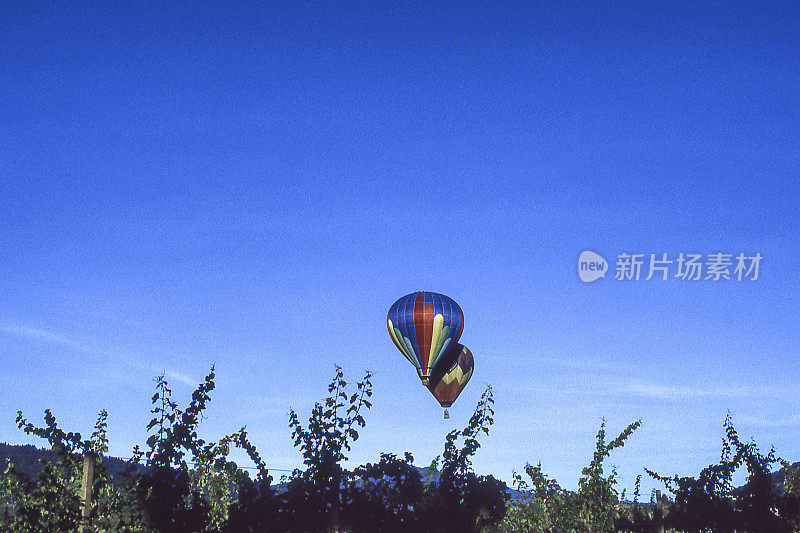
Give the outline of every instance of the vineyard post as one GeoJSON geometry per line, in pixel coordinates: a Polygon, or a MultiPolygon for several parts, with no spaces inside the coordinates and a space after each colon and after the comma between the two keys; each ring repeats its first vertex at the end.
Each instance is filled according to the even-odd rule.
{"type": "Polygon", "coordinates": [[[84,457],[83,464],[83,472],[81,488],[81,497],[83,505],[82,514],[82,520],[78,531],[84,531],[89,524],[92,505],[92,489],[94,478],[94,472],[96,461],[96,453],[87,451],[84,457]]]}
{"type": "Polygon", "coordinates": [[[656,516],[658,517],[658,533],[664,533],[663,516],[663,505],[662,494],[660,490],[656,490],[656,494],[655,499],[657,508],[657,512],[656,516]]]}

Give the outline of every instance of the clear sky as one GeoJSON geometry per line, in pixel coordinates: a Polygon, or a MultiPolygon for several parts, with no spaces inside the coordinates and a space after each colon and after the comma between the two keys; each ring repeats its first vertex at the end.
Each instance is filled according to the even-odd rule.
{"type": "Polygon", "coordinates": [[[579,3],[482,8],[403,3],[369,3],[361,7],[268,2],[217,6],[156,2],[51,5],[20,1],[0,8],[0,441],[31,443],[13,424],[18,408],[35,421],[50,407],[63,427],[89,434],[97,411],[109,410],[111,454],[128,457],[134,443],[143,444],[154,375],[165,372],[182,404],[215,362],[219,381],[200,434],[210,440],[246,425],[269,468],[288,469],[302,464],[286,423],[290,406],[306,416],[340,364],[350,382],[374,370],[374,406],[351,456],[354,465],[377,459],[379,452],[412,452],[421,466],[441,452],[446,432],[464,426],[486,384],[494,386],[497,422],[475,458],[476,470],[511,481],[511,471],[541,460],[544,471],[574,489],[603,416],[614,434],[639,417],[644,424],[613,459],[627,488],[645,466],[664,473],[692,474],[719,458],[723,419],[729,409],[741,435],[789,460],[800,460],[798,263],[800,183],[800,7],[790,2],[755,8],[748,4],[656,3],[612,7],[579,3]],[[475,355],[476,372],[447,420],[386,333],[385,314],[396,298],[416,290],[440,291],[458,301],[466,316],[462,341],[475,355]],[[758,280],[650,279],[614,280],[615,262],[622,252],[676,256],[680,253],[763,255],[758,280]],[[585,284],[578,278],[577,257],[591,249],[609,260],[606,278],[585,284]]]}

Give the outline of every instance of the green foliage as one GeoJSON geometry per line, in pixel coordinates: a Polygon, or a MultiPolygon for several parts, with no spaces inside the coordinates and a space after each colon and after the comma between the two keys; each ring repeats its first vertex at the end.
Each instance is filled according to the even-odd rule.
{"type": "Polygon", "coordinates": [[[151,399],[153,416],[146,429],[152,432],[145,441],[148,449],[144,454],[146,470],[135,479],[133,488],[146,511],[146,524],[157,530],[203,531],[212,529],[211,507],[196,483],[198,479],[202,479],[207,462],[203,456],[205,442],[197,437],[196,430],[200,415],[210,398],[209,393],[214,387],[214,368],[193,394],[190,404],[184,412],[172,398],[172,392],[163,375],[156,378],[156,392],[151,399]],[[185,456],[188,451],[193,458],[200,458],[200,472],[190,472],[185,456]]]}
{"type": "Polygon", "coordinates": [[[15,471],[26,476],[33,477],[37,474],[41,467],[40,458],[46,458],[51,461],[55,460],[56,456],[51,450],[43,450],[32,445],[11,445],[0,442],[0,469],[5,469],[9,463],[13,464],[15,471]]]}
{"type": "Polygon", "coordinates": [[[792,466],[787,462],[783,461],[784,477],[784,491],[778,502],[778,511],[780,516],[784,517],[791,527],[793,531],[800,531],[800,463],[796,463],[792,466]]]}
{"type": "Polygon", "coordinates": [[[352,476],[342,466],[341,462],[347,459],[346,452],[350,451],[352,443],[360,437],[357,428],[364,428],[366,423],[361,410],[371,408],[371,402],[367,399],[372,396],[371,373],[367,372],[363,380],[356,385],[356,391],[348,395],[347,386],[341,367],[335,366],[335,375],[328,388],[329,395],[322,404],[315,404],[306,427],[302,425],[296,412],[291,410],[289,416],[289,425],[293,430],[292,436],[296,447],[300,448],[306,469],[294,471],[288,483],[287,491],[282,497],[282,525],[286,530],[309,531],[324,530],[341,524],[343,506],[352,490],[352,476]]]}
{"type": "Polygon", "coordinates": [[[800,497],[800,463],[796,463],[795,465],[791,465],[784,461],[783,464],[785,469],[784,486],[784,491],[787,496],[800,497]]]}
{"type": "Polygon", "coordinates": [[[137,446],[124,468],[109,469],[106,411],[101,411],[89,438],[62,430],[48,409],[40,427],[17,415],[17,425],[24,433],[45,439],[50,448],[33,466],[33,447],[18,447],[19,468],[11,461],[0,472],[0,531],[75,531],[82,523],[81,481],[84,456],[96,456],[92,504],[85,531],[173,531],[222,532],[295,531],[475,532],[482,531],[570,532],[655,531],[662,526],[684,531],[800,531],[800,466],[782,462],[772,450],[763,455],[753,442],[743,443],[727,416],[720,461],[702,470],[697,477],[665,477],[646,470],[673,493],[674,503],[651,496],[649,505],[639,503],[641,476],[637,477],[632,502],[617,492],[617,472],[605,464],[612,451],[621,448],[642,422],[636,421],[609,442],[602,421],[591,462],[582,470],[577,492],[564,489],[543,473],[541,465],[525,465],[526,478],[514,472],[514,485],[525,497],[509,504],[507,486],[493,477],[476,475],[471,461],[494,420],[492,388],[487,386],[466,427],[446,435],[443,452],[424,473],[414,467],[412,455],[381,454],[379,461],[348,470],[342,466],[365,424],[364,412],[371,407],[372,386],[370,373],[350,391],[338,365],[328,389],[329,396],[315,405],[305,426],[293,409],[288,417],[294,444],[302,452],[304,468],[295,470],[285,483],[285,491],[275,494],[266,464],[248,438],[246,427],[209,443],[198,436],[197,429],[215,386],[214,367],[194,392],[186,409],[180,408],[163,376],[157,377],[144,451],[137,446]],[[256,466],[255,478],[227,458],[235,446],[245,451],[256,466]],[[749,472],[745,486],[733,488],[732,474],[744,466],[749,472]],[[772,473],[773,465],[781,461],[784,472],[772,473]],[[782,478],[783,490],[776,488],[782,478]]]}
{"type": "Polygon", "coordinates": [[[604,419],[596,438],[596,449],[591,463],[582,470],[582,476],[579,481],[580,515],[581,522],[591,533],[613,531],[615,521],[619,514],[619,499],[615,486],[617,482],[617,473],[614,467],[606,477],[604,473],[604,461],[615,448],[621,448],[633,432],[642,425],[640,419],[628,425],[615,439],[606,444],[605,437],[605,421],[604,419]]]}
{"type": "MultiPolygon", "coordinates": [[[[447,435],[444,449],[441,459],[442,466],[437,481],[428,484],[425,497],[424,508],[421,512],[423,523],[432,531],[450,531],[459,532],[478,531],[499,521],[506,512],[507,486],[492,476],[477,476],[472,469],[471,458],[481,446],[477,439],[481,433],[488,435],[490,426],[494,423],[494,401],[492,388],[488,386],[482,395],[466,427],[462,430],[453,430],[447,435]]],[[[431,466],[432,470],[438,466],[438,457],[431,466]]]]}
{"type": "Polygon", "coordinates": [[[172,392],[162,374],[156,380],[156,392],[151,399],[153,417],[147,427],[151,434],[146,441],[148,448],[147,452],[134,451],[134,460],[145,457],[146,471],[134,477],[134,489],[147,514],[146,524],[156,530],[223,531],[228,527],[232,511],[240,520],[243,507],[256,508],[273,498],[269,486],[272,479],[268,474],[265,464],[248,438],[244,427],[235,433],[225,436],[217,442],[207,442],[197,436],[197,428],[215,385],[214,367],[193,393],[188,407],[183,411],[172,399],[172,392]],[[258,469],[257,479],[253,483],[249,475],[228,458],[232,445],[245,450],[258,469]]]}
{"type": "Polygon", "coordinates": [[[617,531],[634,532],[640,532],[645,533],[659,530],[659,525],[663,524],[664,511],[664,498],[658,493],[658,498],[655,490],[652,491],[650,499],[649,505],[643,505],[639,502],[641,481],[642,476],[638,475],[635,481],[634,490],[634,497],[631,502],[625,501],[625,490],[620,497],[620,504],[619,515],[615,521],[615,527],[617,531]]]}
{"type": "Polygon", "coordinates": [[[73,473],[64,475],[54,463],[43,464],[35,479],[29,480],[24,478],[9,465],[3,473],[3,477],[0,483],[0,498],[6,505],[0,516],[0,529],[8,531],[72,531],[80,524],[80,501],[78,491],[80,487],[80,478],[76,481],[73,473]]]}
{"type": "Polygon", "coordinates": [[[615,522],[621,517],[619,496],[615,487],[617,483],[617,474],[614,468],[606,475],[604,464],[606,459],[614,449],[621,448],[629,437],[641,424],[640,420],[631,423],[612,441],[606,442],[605,419],[596,437],[596,447],[592,460],[588,466],[583,468],[577,492],[565,490],[559,484],[542,473],[541,465],[526,465],[525,471],[530,479],[530,483],[515,473],[514,478],[517,489],[525,493],[526,497],[520,502],[512,506],[500,526],[501,531],[538,532],[608,532],[615,531],[615,522]]]}
{"type": "Polygon", "coordinates": [[[532,532],[555,533],[580,530],[579,513],[581,505],[577,493],[563,489],[555,480],[549,478],[542,472],[541,463],[534,466],[527,464],[524,470],[530,479],[530,483],[517,473],[514,473],[514,483],[518,491],[525,493],[526,497],[517,504],[511,505],[502,523],[502,530],[512,532],[532,532]]]}
{"type": "Polygon", "coordinates": [[[25,432],[45,439],[51,447],[55,458],[41,460],[41,467],[33,478],[8,465],[0,479],[0,502],[4,503],[0,517],[0,530],[23,531],[75,531],[82,521],[81,481],[84,455],[95,454],[97,458],[93,488],[92,508],[87,531],[223,531],[228,525],[231,511],[238,511],[237,492],[244,486],[246,495],[239,503],[253,504],[259,498],[272,498],[268,487],[271,481],[264,463],[248,439],[245,427],[217,442],[207,443],[198,437],[196,430],[214,387],[214,367],[194,392],[189,406],[183,411],[172,399],[172,392],[163,376],[156,378],[156,392],[151,400],[153,417],[148,426],[147,451],[143,452],[137,446],[125,469],[113,477],[105,466],[105,454],[108,450],[107,412],[101,412],[90,438],[84,441],[79,433],[61,431],[51,411],[45,410],[45,425],[41,428],[29,422],[18,412],[17,425],[25,432]],[[257,466],[259,472],[255,482],[249,479],[249,475],[227,459],[231,445],[244,449],[257,466]],[[143,457],[146,465],[138,465],[143,457]]]}
{"type": "Polygon", "coordinates": [[[649,475],[665,484],[666,488],[674,495],[675,502],[670,508],[664,523],[669,527],[687,531],[703,531],[708,529],[725,533],[740,530],[755,532],[790,532],[797,526],[797,509],[792,507],[791,497],[782,497],[774,490],[771,466],[780,462],[772,448],[766,455],[761,453],[754,442],[745,443],[741,441],[729,414],[724,421],[725,435],[722,440],[722,451],[720,461],[703,469],[697,477],[665,477],[646,469],[649,475]],[[749,474],[745,486],[733,490],[732,476],[743,465],[749,474]]]}
{"type": "Polygon", "coordinates": [[[385,532],[420,531],[419,513],[424,487],[421,474],[413,465],[413,456],[407,452],[402,460],[391,454],[382,454],[379,462],[358,467],[353,471],[357,481],[352,488],[346,511],[346,522],[353,531],[380,531],[385,532]]]}
{"type": "Polygon", "coordinates": [[[55,416],[46,409],[43,427],[39,427],[27,421],[20,411],[17,416],[17,426],[26,433],[45,439],[52,448],[52,453],[41,460],[41,466],[33,477],[14,468],[13,464],[8,465],[0,481],[0,501],[7,502],[0,518],[0,529],[16,531],[70,531],[76,529],[81,522],[82,512],[80,494],[82,475],[82,456],[89,453],[98,455],[93,491],[96,496],[94,511],[117,509],[118,505],[110,506],[109,502],[116,496],[116,489],[109,482],[109,474],[103,462],[103,455],[107,450],[107,412],[101,411],[90,439],[83,440],[79,433],[65,432],[58,427],[55,416]]]}
{"type": "Polygon", "coordinates": [[[435,460],[425,480],[412,464],[413,458],[408,452],[402,460],[391,454],[382,454],[379,462],[359,467],[351,472],[341,467],[351,443],[358,438],[357,428],[366,426],[361,410],[372,407],[368,399],[372,394],[369,372],[354,393],[347,393],[341,370],[336,366],[336,373],[329,387],[330,396],[321,404],[316,404],[305,427],[300,424],[298,415],[293,411],[289,413],[295,444],[303,453],[305,470],[296,470],[289,479],[286,492],[281,495],[278,507],[278,522],[272,525],[280,531],[322,531],[334,529],[349,531],[446,531],[463,532],[476,531],[499,520],[505,512],[506,486],[490,476],[478,476],[472,471],[471,458],[479,448],[478,435],[487,433],[493,421],[493,400],[491,387],[485,391],[465,429],[452,431],[447,435],[443,455],[435,460]],[[441,460],[441,472],[437,469],[441,460]]]}

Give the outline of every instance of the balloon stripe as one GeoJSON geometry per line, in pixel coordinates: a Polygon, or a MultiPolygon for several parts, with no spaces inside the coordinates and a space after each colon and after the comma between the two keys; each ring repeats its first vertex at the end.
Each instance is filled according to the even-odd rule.
{"type": "MultiPolygon", "coordinates": [[[[448,311],[450,319],[450,326],[448,330],[448,341],[452,341],[455,342],[458,338],[454,338],[454,334],[457,330],[458,326],[458,320],[454,313],[453,304],[454,302],[451,300],[447,302],[448,306],[448,311]]],[[[445,345],[443,343],[443,348],[440,355],[441,356],[445,355],[447,352],[446,348],[447,344],[447,340],[445,345]]]]}
{"type": "Polygon", "coordinates": [[[464,323],[464,317],[463,312],[458,304],[457,303],[455,304],[458,309],[458,313],[460,324],[458,335],[456,339],[456,341],[460,339],[461,334],[463,333],[464,323]]]}
{"type": "Polygon", "coordinates": [[[443,317],[441,314],[437,314],[433,321],[433,333],[431,339],[431,345],[429,359],[431,361],[435,364],[438,355],[439,339],[442,331],[443,321],[443,317]]]}
{"type": "MultiPolygon", "coordinates": [[[[404,337],[403,339],[407,347],[412,354],[414,353],[412,344],[408,337],[404,337]]],[[[418,360],[416,363],[414,363],[417,368],[421,368],[421,364],[418,360]]]]}
{"type": "Polygon", "coordinates": [[[447,336],[449,331],[449,326],[445,326],[439,336],[437,344],[434,348],[433,353],[433,366],[437,365],[441,359],[441,357],[444,353],[442,349],[444,344],[447,340],[447,336]]]}
{"type": "Polygon", "coordinates": [[[414,323],[413,308],[410,304],[413,300],[413,295],[409,295],[402,300],[404,300],[402,306],[403,320],[402,322],[404,327],[401,330],[404,341],[409,351],[413,356],[416,362],[415,365],[418,369],[421,365],[417,352],[413,342],[409,343],[408,341],[415,338],[414,323]]]}
{"type": "Polygon", "coordinates": [[[414,304],[414,295],[410,295],[406,298],[405,307],[405,318],[406,330],[404,334],[406,341],[410,341],[411,351],[414,355],[420,366],[423,365],[419,354],[416,331],[417,327],[415,323],[414,304]]]}
{"type": "Polygon", "coordinates": [[[410,355],[404,343],[401,343],[398,339],[398,337],[402,338],[400,331],[394,328],[393,327],[391,320],[389,320],[389,324],[390,332],[392,338],[396,346],[400,349],[403,354],[410,362],[416,366],[416,364],[413,359],[410,355]]]}
{"type": "Polygon", "coordinates": [[[428,366],[428,354],[424,353],[423,349],[424,343],[424,296],[421,294],[414,299],[414,313],[413,317],[416,336],[415,336],[417,351],[421,363],[423,368],[423,373],[425,373],[428,366]]]}
{"type": "Polygon", "coordinates": [[[450,326],[444,326],[439,338],[437,345],[437,349],[436,356],[438,357],[441,353],[442,348],[444,344],[447,339],[450,328],[450,326]]]}
{"type": "Polygon", "coordinates": [[[440,352],[439,358],[440,357],[441,357],[446,354],[447,354],[448,348],[451,342],[451,338],[447,338],[444,343],[440,352]]]}
{"type": "Polygon", "coordinates": [[[434,293],[430,293],[430,300],[432,301],[434,308],[434,314],[442,314],[442,299],[441,295],[434,293]]]}
{"type": "Polygon", "coordinates": [[[423,308],[423,319],[422,342],[420,345],[420,353],[424,355],[427,360],[427,365],[430,369],[434,366],[434,362],[431,356],[431,341],[433,333],[434,319],[433,304],[429,302],[425,302],[423,308]]]}
{"type": "Polygon", "coordinates": [[[389,318],[387,318],[387,323],[391,338],[395,344],[400,350],[404,352],[405,356],[404,347],[399,343],[392,320],[389,318]]]}
{"type": "Polygon", "coordinates": [[[456,365],[454,369],[443,376],[442,381],[446,383],[446,384],[450,384],[454,379],[458,379],[459,382],[463,382],[459,378],[463,377],[463,372],[460,366],[456,365]]]}
{"type": "MultiPolygon", "coordinates": [[[[437,293],[432,293],[428,296],[433,304],[434,316],[434,329],[431,336],[433,337],[436,328],[435,321],[437,315],[441,315],[443,320],[442,319],[443,325],[448,322],[448,318],[443,311],[443,303],[448,298],[437,293]]],[[[432,339],[429,358],[431,367],[435,367],[437,363],[438,349],[438,340],[441,336],[440,332],[436,340],[432,339]]]]}
{"type": "Polygon", "coordinates": [[[461,335],[463,331],[464,322],[463,321],[463,316],[460,312],[456,314],[459,316],[458,327],[454,329],[454,342],[458,342],[460,339],[461,335]]]}
{"type": "Polygon", "coordinates": [[[413,363],[413,359],[410,354],[406,345],[403,339],[402,334],[396,327],[393,332],[394,339],[397,339],[397,344],[403,353],[406,358],[410,358],[409,360],[413,363]]]}

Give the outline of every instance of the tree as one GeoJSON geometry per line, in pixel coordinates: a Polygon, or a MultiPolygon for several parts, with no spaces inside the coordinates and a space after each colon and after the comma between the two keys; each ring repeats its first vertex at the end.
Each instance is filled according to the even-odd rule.
{"type": "Polygon", "coordinates": [[[783,492],[778,501],[777,508],[779,515],[787,521],[791,526],[793,531],[800,531],[800,463],[796,463],[792,465],[785,461],[782,461],[783,467],[784,480],[783,492]]]}
{"type": "MultiPolygon", "coordinates": [[[[467,426],[462,430],[453,430],[447,435],[444,450],[441,457],[442,467],[438,474],[438,479],[428,484],[425,496],[424,508],[421,512],[421,522],[429,531],[450,531],[459,532],[478,531],[499,521],[506,512],[507,486],[492,476],[478,476],[473,472],[471,458],[480,447],[478,438],[481,433],[488,435],[490,426],[494,423],[493,396],[491,385],[486,387],[467,426]]],[[[431,466],[431,470],[436,470],[440,458],[436,458],[431,466]]]]}
{"type": "Polygon", "coordinates": [[[616,472],[613,466],[609,475],[605,474],[604,463],[614,449],[621,448],[629,437],[641,424],[640,420],[631,423],[612,441],[606,443],[605,419],[596,436],[596,448],[590,464],[582,470],[578,492],[562,489],[556,481],[548,478],[542,473],[541,464],[534,466],[527,464],[524,470],[530,479],[530,484],[518,474],[514,474],[515,486],[526,495],[522,501],[513,505],[499,527],[503,531],[558,533],[565,532],[609,532],[615,530],[615,523],[620,517],[620,498],[615,487],[617,483],[616,472]]]}
{"type": "Polygon", "coordinates": [[[353,530],[369,532],[374,531],[389,532],[418,531],[422,527],[418,518],[424,487],[419,470],[413,466],[413,456],[407,452],[402,460],[393,454],[382,454],[379,462],[366,464],[355,469],[356,482],[353,487],[346,515],[346,521],[353,530]]]}
{"type": "Polygon", "coordinates": [[[75,454],[84,445],[79,434],[66,434],[58,428],[54,417],[49,410],[45,412],[45,427],[40,428],[28,423],[19,411],[17,418],[18,426],[30,434],[35,434],[47,439],[56,454],[56,461],[42,460],[40,469],[34,479],[30,479],[22,473],[15,470],[11,463],[7,466],[0,484],[0,502],[5,502],[0,521],[3,530],[66,531],[78,528],[81,519],[80,500],[80,466],[75,454]]]}
{"type": "Polygon", "coordinates": [[[633,432],[642,425],[640,419],[628,425],[615,439],[606,444],[605,437],[605,420],[603,420],[596,438],[596,449],[591,463],[582,470],[582,476],[579,481],[580,520],[590,533],[614,531],[614,520],[618,517],[619,503],[618,493],[615,487],[617,473],[614,467],[606,477],[604,473],[604,461],[614,449],[621,448],[633,432]]]}
{"type": "Polygon", "coordinates": [[[82,521],[82,504],[79,493],[82,474],[82,458],[89,452],[97,456],[93,493],[93,503],[88,528],[97,531],[222,531],[231,523],[231,509],[239,520],[242,506],[253,506],[271,498],[269,487],[271,480],[264,463],[248,439],[245,427],[217,442],[207,443],[198,436],[196,429],[214,386],[214,367],[194,392],[189,406],[182,411],[172,399],[172,392],[163,376],[156,378],[156,393],[152,398],[153,418],[148,426],[147,452],[136,447],[126,469],[120,474],[111,477],[104,460],[108,448],[106,411],[101,412],[90,439],[84,440],[79,433],[61,431],[51,410],[45,410],[45,426],[39,427],[29,422],[18,412],[17,425],[25,432],[47,440],[55,456],[54,460],[45,458],[35,478],[31,479],[9,465],[0,479],[0,530],[25,531],[74,531],[82,521]],[[259,469],[256,481],[227,458],[231,445],[243,448],[259,469]],[[144,457],[145,465],[138,464],[144,457]]]}
{"type": "Polygon", "coordinates": [[[517,490],[524,493],[525,497],[519,502],[511,505],[503,520],[501,530],[512,532],[530,532],[557,533],[580,530],[579,517],[580,502],[577,493],[563,489],[555,480],[548,478],[542,471],[541,462],[534,466],[526,464],[525,471],[531,482],[526,481],[520,474],[514,472],[514,483],[517,490]]]}
{"type": "Polygon", "coordinates": [[[725,435],[722,440],[722,450],[720,461],[703,469],[697,477],[664,477],[646,468],[647,473],[657,480],[661,481],[674,496],[675,502],[670,508],[665,522],[666,526],[687,531],[704,531],[709,529],[723,533],[738,530],[757,532],[787,532],[792,530],[790,514],[780,515],[773,510],[780,508],[781,499],[773,488],[771,466],[779,462],[773,448],[764,456],[754,442],[742,443],[735,429],[729,413],[724,420],[725,435]],[[737,489],[732,488],[732,476],[742,466],[747,467],[748,475],[746,485],[737,489]]]}
{"type": "Polygon", "coordinates": [[[290,411],[289,422],[296,447],[302,451],[305,470],[295,469],[288,482],[287,490],[281,497],[280,512],[282,529],[286,531],[319,531],[338,526],[342,523],[344,505],[348,503],[353,489],[353,476],[343,468],[341,463],[347,459],[346,453],[351,450],[351,444],[359,438],[358,428],[363,428],[366,423],[361,410],[372,407],[369,399],[372,395],[371,373],[367,372],[363,380],[357,384],[356,391],[348,395],[342,369],[337,364],[334,377],[328,388],[329,395],[322,404],[316,402],[305,428],[294,410],[290,411]]]}

